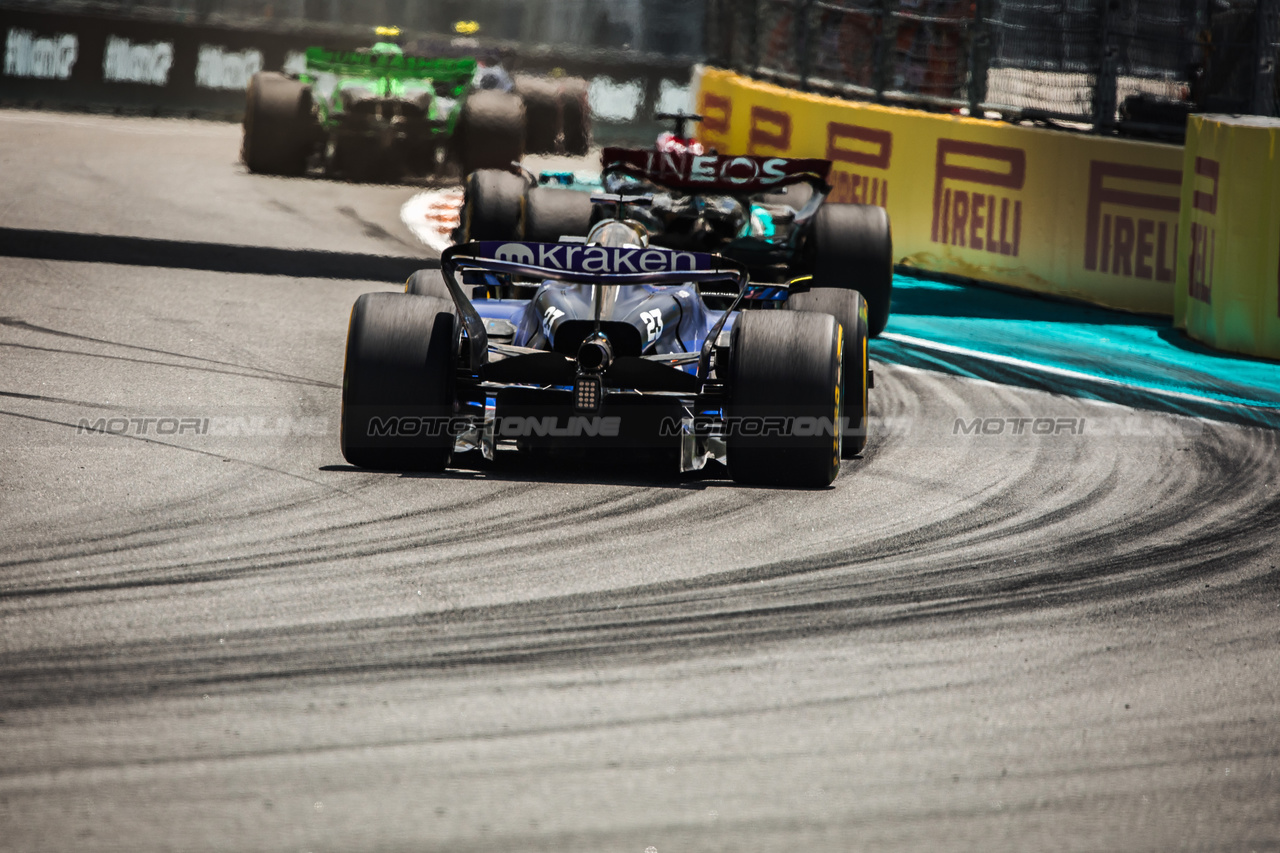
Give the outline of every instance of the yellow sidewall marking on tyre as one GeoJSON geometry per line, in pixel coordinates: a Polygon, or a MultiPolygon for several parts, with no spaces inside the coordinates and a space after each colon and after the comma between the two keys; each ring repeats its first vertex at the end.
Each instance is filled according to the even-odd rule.
{"type": "Polygon", "coordinates": [[[837,374],[834,393],[833,441],[834,467],[838,473],[840,464],[842,449],[843,425],[840,418],[841,410],[841,387],[844,381],[843,366],[843,326],[837,322],[837,374]]]}

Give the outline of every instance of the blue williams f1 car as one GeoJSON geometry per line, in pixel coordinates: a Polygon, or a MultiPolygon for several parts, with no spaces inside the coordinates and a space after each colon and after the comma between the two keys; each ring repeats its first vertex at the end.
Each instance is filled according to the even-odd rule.
{"type": "MultiPolygon", "coordinates": [[[[841,460],[861,452],[867,436],[867,308],[860,292],[845,288],[809,288],[810,278],[763,285],[751,283],[745,265],[718,255],[651,246],[639,223],[610,219],[596,224],[584,242],[480,241],[455,246],[443,252],[440,270],[420,270],[409,279],[405,293],[368,293],[358,298],[351,314],[343,385],[342,452],[354,466],[383,469],[444,470],[455,452],[477,450],[492,460],[500,448],[678,452],[680,471],[699,470],[711,459],[723,462],[735,481],[768,485],[824,487],[837,476],[841,460]]],[[[635,201],[616,196],[596,200],[621,206],[635,201]]]]}

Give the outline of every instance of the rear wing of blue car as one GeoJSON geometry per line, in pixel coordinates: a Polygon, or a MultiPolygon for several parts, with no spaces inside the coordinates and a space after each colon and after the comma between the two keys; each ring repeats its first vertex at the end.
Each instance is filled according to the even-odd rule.
{"type": "Polygon", "coordinates": [[[686,282],[731,281],[739,291],[747,284],[747,272],[744,266],[718,255],[653,247],[636,248],[587,245],[579,243],[545,243],[498,241],[482,241],[451,247],[442,255],[441,264],[446,276],[462,267],[533,278],[588,285],[606,285],[675,284],[686,282]]]}
{"type": "Polygon", "coordinates": [[[709,370],[711,348],[729,314],[738,308],[751,286],[746,267],[719,255],[650,247],[632,248],[575,244],[502,241],[480,241],[449,247],[441,255],[441,269],[468,337],[472,367],[477,368],[487,362],[488,342],[484,322],[462,289],[456,273],[469,269],[591,286],[661,285],[666,284],[728,282],[735,286],[736,295],[731,305],[710,332],[700,355],[699,376],[703,379],[709,370]]]}

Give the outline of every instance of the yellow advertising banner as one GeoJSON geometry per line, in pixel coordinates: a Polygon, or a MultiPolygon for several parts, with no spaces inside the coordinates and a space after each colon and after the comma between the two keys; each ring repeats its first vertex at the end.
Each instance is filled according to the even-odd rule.
{"type": "Polygon", "coordinates": [[[891,214],[896,262],[928,271],[959,275],[1138,312],[1172,315],[1183,156],[1179,146],[1120,140],[1017,126],[954,115],[925,113],[797,92],[717,69],[702,69],[697,83],[701,141],[723,153],[819,157],[834,161],[832,201],[880,204],[891,214]]]}
{"type": "Polygon", "coordinates": [[[1254,117],[1216,116],[1192,116],[1189,120],[1185,156],[1177,272],[1175,324],[1186,329],[1189,336],[1220,349],[1280,359],[1280,120],[1254,117]]]}

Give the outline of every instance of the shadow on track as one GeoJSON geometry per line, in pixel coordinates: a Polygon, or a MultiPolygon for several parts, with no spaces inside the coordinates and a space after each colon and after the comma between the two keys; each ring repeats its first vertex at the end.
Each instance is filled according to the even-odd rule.
{"type": "Polygon", "coordinates": [[[569,460],[553,463],[540,460],[503,460],[495,464],[472,460],[456,462],[443,472],[404,471],[397,469],[370,469],[347,465],[326,465],[319,468],[321,472],[383,475],[406,479],[463,481],[480,480],[537,483],[631,486],[655,488],[704,488],[706,483],[679,475],[676,464],[644,466],[635,463],[609,462],[592,463],[584,460],[569,460]]]}
{"type": "Polygon", "coordinates": [[[39,230],[0,228],[0,256],[89,263],[103,263],[245,274],[352,280],[402,282],[418,269],[439,266],[437,259],[265,247],[39,230]]]}
{"type": "MultiPolygon", "coordinates": [[[[727,488],[773,492],[834,490],[833,484],[817,488],[739,484],[733,481],[726,465],[711,459],[701,471],[680,473],[677,453],[655,453],[642,455],[621,451],[601,451],[591,454],[535,455],[527,451],[500,450],[495,462],[486,462],[476,453],[455,460],[448,470],[440,473],[366,469],[350,465],[326,465],[319,468],[321,472],[389,475],[407,479],[472,480],[551,484],[571,484],[679,489],[700,491],[712,488],[727,488]]],[[[844,471],[847,475],[852,468],[846,467],[844,471]]]]}
{"type": "Polygon", "coordinates": [[[484,480],[510,482],[595,485],[702,490],[714,486],[734,486],[724,466],[711,461],[703,472],[680,474],[676,458],[665,459],[654,456],[641,461],[603,456],[599,458],[570,456],[547,458],[530,457],[521,453],[501,451],[498,461],[489,463],[477,458],[458,459],[448,470],[440,473],[369,469],[348,465],[325,465],[317,470],[333,473],[379,474],[408,479],[441,480],[484,480]]]}

